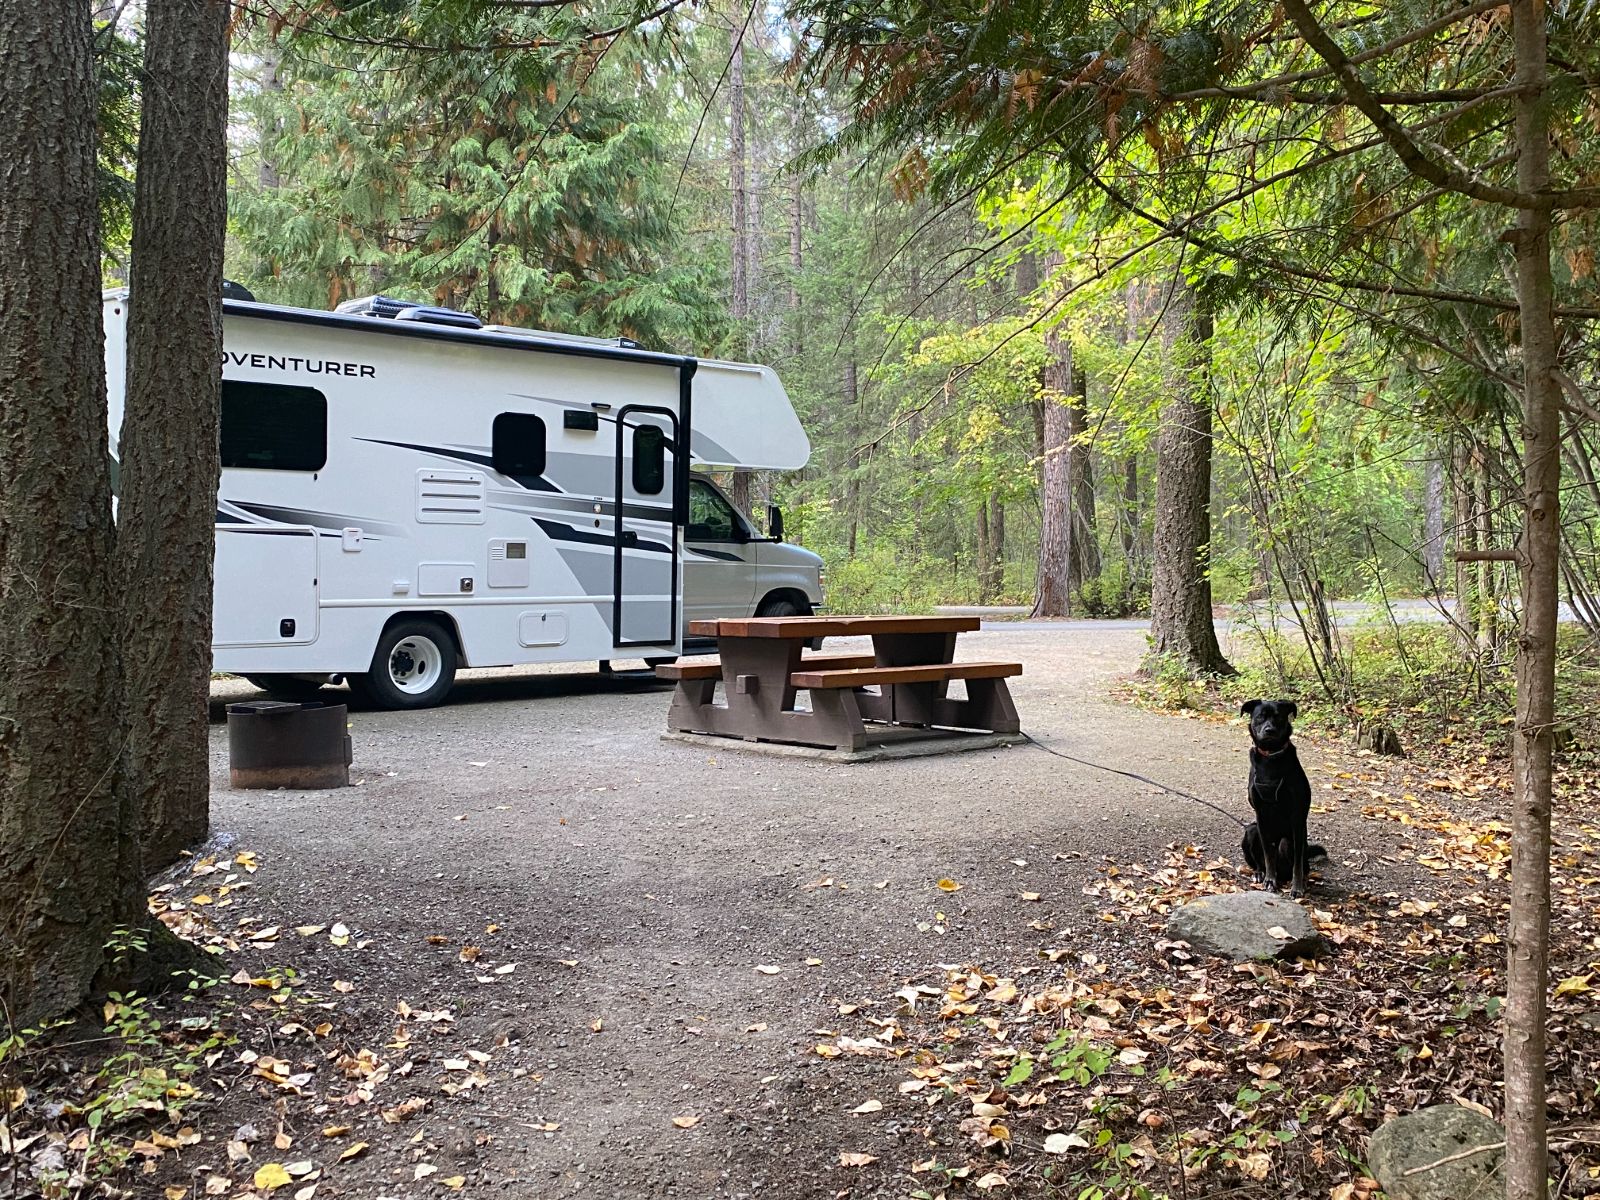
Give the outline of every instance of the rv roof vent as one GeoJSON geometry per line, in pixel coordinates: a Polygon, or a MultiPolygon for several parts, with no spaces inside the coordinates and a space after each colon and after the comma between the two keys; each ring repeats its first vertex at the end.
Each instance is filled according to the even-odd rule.
{"type": "Polygon", "coordinates": [[[335,311],[348,314],[371,316],[392,317],[399,312],[414,306],[416,302],[397,300],[379,294],[350,300],[337,305],[335,311]]]}
{"type": "Polygon", "coordinates": [[[413,306],[394,314],[393,319],[397,321],[404,321],[434,323],[457,327],[477,329],[482,327],[482,322],[474,315],[456,310],[441,307],[413,306]]]}
{"type": "Polygon", "coordinates": [[[336,311],[341,313],[447,325],[465,328],[482,328],[482,322],[471,314],[448,308],[420,305],[412,301],[400,300],[380,295],[376,295],[347,301],[337,306],[336,311]]]}

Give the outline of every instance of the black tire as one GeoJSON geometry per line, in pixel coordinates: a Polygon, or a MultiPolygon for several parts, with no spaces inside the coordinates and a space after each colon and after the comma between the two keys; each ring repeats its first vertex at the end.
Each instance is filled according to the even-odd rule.
{"type": "Polygon", "coordinates": [[[436,622],[424,619],[397,621],[386,628],[379,640],[368,673],[350,678],[351,686],[374,707],[389,710],[430,708],[440,703],[452,688],[457,667],[457,656],[452,636],[436,622]],[[408,675],[415,686],[407,686],[408,675]]]}
{"type": "Polygon", "coordinates": [[[265,693],[273,700],[301,703],[317,699],[326,684],[325,680],[310,680],[292,675],[272,674],[256,674],[243,677],[253,686],[265,693]]]}
{"type": "Polygon", "coordinates": [[[765,599],[755,614],[759,617],[778,617],[811,616],[813,611],[809,603],[796,601],[787,596],[781,595],[765,599]]]}

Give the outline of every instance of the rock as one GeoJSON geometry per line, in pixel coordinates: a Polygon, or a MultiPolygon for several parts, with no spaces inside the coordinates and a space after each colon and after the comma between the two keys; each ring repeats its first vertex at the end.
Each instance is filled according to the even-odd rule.
{"type": "Polygon", "coordinates": [[[1264,890],[1203,897],[1176,909],[1168,919],[1168,936],[1186,942],[1194,949],[1237,960],[1281,958],[1315,957],[1328,949],[1307,912],[1298,902],[1264,890]],[[1276,936],[1274,929],[1289,936],[1276,936]]]}
{"type": "Polygon", "coordinates": [[[1477,1112],[1458,1105],[1448,1104],[1425,1108],[1387,1122],[1370,1137],[1368,1163],[1390,1200],[1458,1200],[1463,1197],[1486,1200],[1504,1196],[1504,1182],[1501,1172],[1504,1155],[1504,1131],[1495,1121],[1477,1112]],[[1405,1173],[1478,1146],[1497,1146],[1411,1175],[1405,1173]]]}

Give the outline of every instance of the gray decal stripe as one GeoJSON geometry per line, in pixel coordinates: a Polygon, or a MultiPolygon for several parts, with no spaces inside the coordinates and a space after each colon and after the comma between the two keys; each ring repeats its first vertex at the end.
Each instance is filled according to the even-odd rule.
{"type": "Polygon", "coordinates": [[[392,441],[381,439],[359,438],[354,440],[400,448],[410,449],[455,461],[464,462],[484,467],[503,478],[510,478],[528,491],[559,492],[558,488],[543,476],[531,475],[506,475],[495,470],[491,456],[458,449],[392,441]]]}
{"type": "MultiPolygon", "coordinates": [[[[546,535],[554,540],[609,546],[615,546],[615,539],[613,535],[578,529],[571,526],[534,517],[534,522],[546,535]]],[[[670,554],[673,547],[657,542],[641,540],[624,548],[670,554]]]]}
{"type": "Polygon", "coordinates": [[[695,555],[711,559],[725,561],[744,562],[743,558],[736,554],[728,552],[704,549],[693,546],[688,546],[689,552],[695,555]]]}
{"type": "Polygon", "coordinates": [[[384,536],[403,536],[404,530],[390,523],[375,521],[362,517],[238,501],[228,501],[234,506],[258,517],[283,523],[307,525],[337,533],[348,527],[361,527],[367,535],[377,539],[384,536]]]}
{"type": "MultiPolygon", "coordinates": [[[[550,513],[579,513],[591,516],[615,516],[616,506],[612,501],[603,499],[597,501],[574,496],[520,493],[498,490],[491,492],[491,506],[511,511],[531,510],[550,513]]],[[[672,524],[676,515],[671,508],[624,503],[623,516],[629,519],[655,521],[672,524]]]]}

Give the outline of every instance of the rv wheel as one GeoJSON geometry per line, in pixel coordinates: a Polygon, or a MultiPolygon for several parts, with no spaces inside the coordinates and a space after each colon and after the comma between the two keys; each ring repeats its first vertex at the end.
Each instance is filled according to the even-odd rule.
{"type": "Polygon", "coordinates": [[[797,602],[785,596],[778,596],[766,600],[760,607],[756,616],[763,617],[777,617],[810,616],[812,612],[810,605],[803,602],[797,602]]]}
{"type": "Polygon", "coordinates": [[[388,627],[380,638],[368,673],[358,679],[360,691],[377,707],[388,709],[408,709],[429,707],[438,704],[453,685],[456,668],[456,652],[450,636],[437,624],[424,620],[398,622],[388,627]]]}

